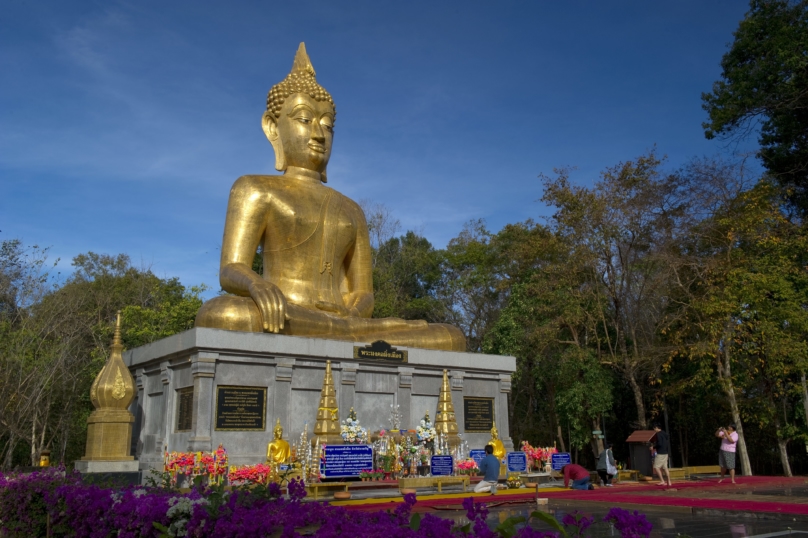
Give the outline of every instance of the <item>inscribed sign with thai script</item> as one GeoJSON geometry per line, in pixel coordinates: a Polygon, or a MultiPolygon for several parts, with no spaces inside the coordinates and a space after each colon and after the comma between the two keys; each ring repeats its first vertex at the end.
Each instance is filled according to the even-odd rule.
{"type": "Polygon", "coordinates": [[[450,455],[433,455],[431,458],[431,472],[432,476],[451,476],[453,473],[453,457],[450,455]]]}
{"type": "Polygon", "coordinates": [[[358,477],[361,472],[373,469],[373,450],[371,446],[367,445],[325,445],[325,461],[321,465],[321,472],[325,478],[358,477]]]}
{"type": "Polygon", "coordinates": [[[569,453],[557,453],[552,455],[551,462],[552,470],[556,471],[560,471],[562,468],[564,466],[571,463],[571,457],[569,453]]]}
{"type": "Polygon", "coordinates": [[[506,464],[508,472],[525,472],[527,469],[527,456],[524,452],[518,451],[512,452],[507,452],[506,457],[506,464]]]}
{"type": "Polygon", "coordinates": [[[234,431],[264,431],[266,427],[266,399],[267,387],[217,386],[215,430],[234,431]]]}
{"type": "Polygon", "coordinates": [[[367,346],[354,346],[353,358],[358,359],[370,359],[383,360],[395,362],[408,362],[408,352],[405,350],[399,350],[393,347],[388,343],[382,340],[378,340],[367,346]]]}
{"type": "Polygon", "coordinates": [[[177,390],[177,423],[176,432],[189,431],[192,429],[194,387],[188,387],[177,390]]]}
{"type": "Polygon", "coordinates": [[[464,397],[464,432],[490,432],[494,425],[494,398],[464,397]]]}

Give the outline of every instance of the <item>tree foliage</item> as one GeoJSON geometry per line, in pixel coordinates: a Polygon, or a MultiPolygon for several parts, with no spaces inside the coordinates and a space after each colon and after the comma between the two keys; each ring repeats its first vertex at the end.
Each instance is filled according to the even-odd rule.
{"type": "Polygon", "coordinates": [[[20,463],[36,464],[40,450],[47,448],[53,451],[55,461],[73,461],[83,455],[87,417],[92,409],[89,399],[89,386],[108,357],[116,311],[122,311],[124,345],[134,347],[191,328],[196,312],[201,305],[201,288],[186,289],[175,279],[160,279],[149,270],[134,268],[127,255],[109,256],[90,252],[73,258],[74,272],[64,281],[47,262],[47,250],[12,240],[0,244],[0,403],[0,460],[5,468],[20,463]]]}
{"type": "Polygon", "coordinates": [[[722,59],[722,78],[714,83],[712,92],[703,94],[703,108],[709,113],[709,121],[703,124],[707,139],[719,136],[746,136],[759,127],[759,155],[769,172],[786,187],[789,198],[804,212],[808,209],[808,0],[751,0],[749,11],[739,25],[732,46],[722,59]]]}

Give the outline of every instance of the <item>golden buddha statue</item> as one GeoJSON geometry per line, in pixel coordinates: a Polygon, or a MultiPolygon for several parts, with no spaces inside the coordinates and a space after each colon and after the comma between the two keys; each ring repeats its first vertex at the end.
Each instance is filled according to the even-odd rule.
{"type": "Polygon", "coordinates": [[[502,442],[498,437],[498,431],[496,427],[494,421],[491,431],[491,440],[487,444],[492,446],[494,451],[493,454],[497,459],[501,460],[505,457],[506,453],[505,447],[502,442]]]}
{"type": "Polygon", "coordinates": [[[274,440],[268,443],[266,460],[269,465],[276,467],[281,464],[288,463],[291,455],[291,451],[289,443],[282,439],[283,431],[279,417],[273,430],[274,436],[274,440]]]}
{"type": "Polygon", "coordinates": [[[263,332],[365,342],[384,340],[393,345],[460,351],[465,351],[465,337],[459,329],[445,324],[429,324],[425,321],[391,318],[371,319],[374,304],[370,241],[365,216],[357,203],[324,185],[332,144],[336,108],[329,93],[317,83],[305,46],[301,42],[290,74],[270,90],[262,119],[263,131],[274,148],[276,169],[285,172],[280,176],[250,175],[239,178],[231,189],[226,216],[220,267],[220,282],[223,289],[232,294],[214,298],[203,305],[196,318],[196,326],[242,331],[263,332]],[[263,246],[264,277],[251,269],[258,246],[263,246]]]}

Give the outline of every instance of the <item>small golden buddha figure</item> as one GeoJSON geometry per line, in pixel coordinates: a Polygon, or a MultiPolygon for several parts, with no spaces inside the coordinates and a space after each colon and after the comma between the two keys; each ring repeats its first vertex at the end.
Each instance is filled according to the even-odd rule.
{"type": "Polygon", "coordinates": [[[274,440],[268,443],[266,460],[269,465],[276,467],[282,464],[289,462],[291,455],[291,451],[289,443],[282,439],[283,431],[280,423],[280,419],[278,418],[273,431],[274,435],[274,440]]]}
{"type": "Polygon", "coordinates": [[[494,421],[491,431],[491,440],[486,444],[493,446],[494,451],[493,454],[497,459],[501,460],[505,457],[506,453],[505,447],[501,441],[498,436],[498,431],[496,427],[494,421]]]}
{"type": "Polygon", "coordinates": [[[317,83],[305,46],[301,42],[290,75],[270,89],[262,121],[263,131],[274,149],[276,169],[284,173],[280,176],[250,175],[239,178],[231,189],[226,216],[220,267],[220,285],[232,295],[219,296],[205,303],[197,315],[196,326],[242,331],[263,332],[365,342],[384,340],[393,345],[460,351],[465,351],[465,338],[460,330],[449,325],[389,318],[371,319],[374,304],[370,244],[366,219],[358,204],[325,185],[334,132],[335,108],[331,95],[317,83]],[[261,245],[265,270],[263,276],[252,270],[253,257],[261,245]]]}

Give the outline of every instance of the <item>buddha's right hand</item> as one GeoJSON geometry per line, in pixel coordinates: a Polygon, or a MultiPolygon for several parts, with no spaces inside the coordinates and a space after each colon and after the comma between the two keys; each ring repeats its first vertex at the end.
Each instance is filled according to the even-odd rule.
{"type": "Polygon", "coordinates": [[[284,324],[287,314],[287,301],[281,290],[273,284],[264,280],[257,280],[250,284],[248,289],[250,296],[254,301],[258,307],[263,319],[263,330],[267,332],[277,333],[284,328],[284,324]]]}

